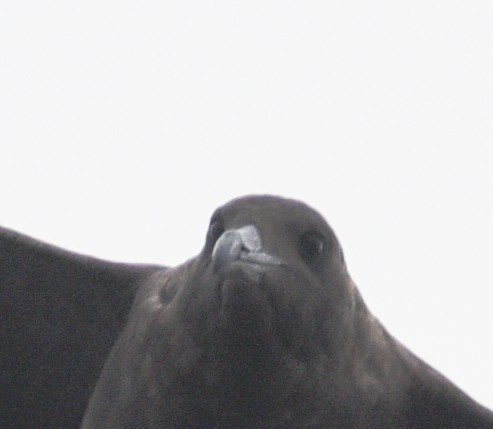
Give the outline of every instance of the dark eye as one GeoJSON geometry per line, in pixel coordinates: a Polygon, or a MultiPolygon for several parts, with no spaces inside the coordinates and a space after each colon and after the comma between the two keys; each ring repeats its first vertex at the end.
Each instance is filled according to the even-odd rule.
{"type": "Polygon", "coordinates": [[[312,262],[323,252],[326,247],[326,242],[323,236],[319,233],[315,231],[308,231],[303,234],[300,241],[300,252],[304,259],[308,262],[312,262]]]}
{"type": "Polygon", "coordinates": [[[224,227],[219,217],[213,217],[211,220],[208,233],[208,241],[213,244],[217,241],[217,240],[224,232],[224,227]]]}

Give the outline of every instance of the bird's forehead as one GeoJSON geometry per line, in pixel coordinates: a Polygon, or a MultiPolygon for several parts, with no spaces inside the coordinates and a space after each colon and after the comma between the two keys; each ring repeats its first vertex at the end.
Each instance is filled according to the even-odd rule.
{"type": "Polygon", "coordinates": [[[225,223],[229,226],[234,227],[251,223],[260,227],[265,226],[286,226],[292,228],[307,226],[328,228],[326,221],[319,213],[307,205],[299,201],[266,195],[256,196],[257,195],[238,198],[227,203],[215,211],[215,217],[220,216],[225,223]]]}

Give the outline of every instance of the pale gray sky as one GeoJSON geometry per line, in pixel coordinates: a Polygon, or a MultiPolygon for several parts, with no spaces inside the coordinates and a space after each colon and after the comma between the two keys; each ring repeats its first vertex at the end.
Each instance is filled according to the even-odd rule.
{"type": "Polygon", "coordinates": [[[231,198],[248,193],[272,193],[298,198],[316,207],[328,219],[342,242],[350,272],[372,311],[396,337],[485,405],[493,409],[493,277],[491,261],[493,254],[493,3],[489,1],[254,1],[109,1],[18,1],[0,5],[0,224],[72,250],[114,260],[176,264],[200,252],[211,210],[231,198]]]}

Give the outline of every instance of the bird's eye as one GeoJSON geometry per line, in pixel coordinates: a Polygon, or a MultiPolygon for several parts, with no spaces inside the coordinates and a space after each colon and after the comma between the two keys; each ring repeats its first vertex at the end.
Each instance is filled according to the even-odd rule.
{"type": "Polygon", "coordinates": [[[301,237],[300,244],[300,252],[301,254],[307,262],[312,262],[322,253],[326,247],[326,242],[323,236],[319,233],[315,231],[309,231],[304,233],[301,237]]]}
{"type": "Polygon", "coordinates": [[[213,245],[224,232],[224,227],[219,217],[213,217],[211,220],[208,233],[208,239],[213,245]]]}

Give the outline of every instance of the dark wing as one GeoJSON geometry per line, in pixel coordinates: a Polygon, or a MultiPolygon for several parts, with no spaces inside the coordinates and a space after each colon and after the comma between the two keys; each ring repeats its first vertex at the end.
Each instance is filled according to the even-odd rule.
{"type": "Polygon", "coordinates": [[[413,380],[407,393],[408,404],[407,413],[409,417],[409,427],[424,429],[428,428],[481,429],[493,429],[493,412],[477,403],[446,378],[423,362],[420,362],[414,368],[413,380]]]}
{"type": "Polygon", "coordinates": [[[124,324],[136,290],[150,275],[166,268],[156,266],[134,265],[111,263],[71,253],[35,240],[6,229],[0,228],[0,428],[31,429],[79,428],[88,401],[110,350],[124,324]]]}

